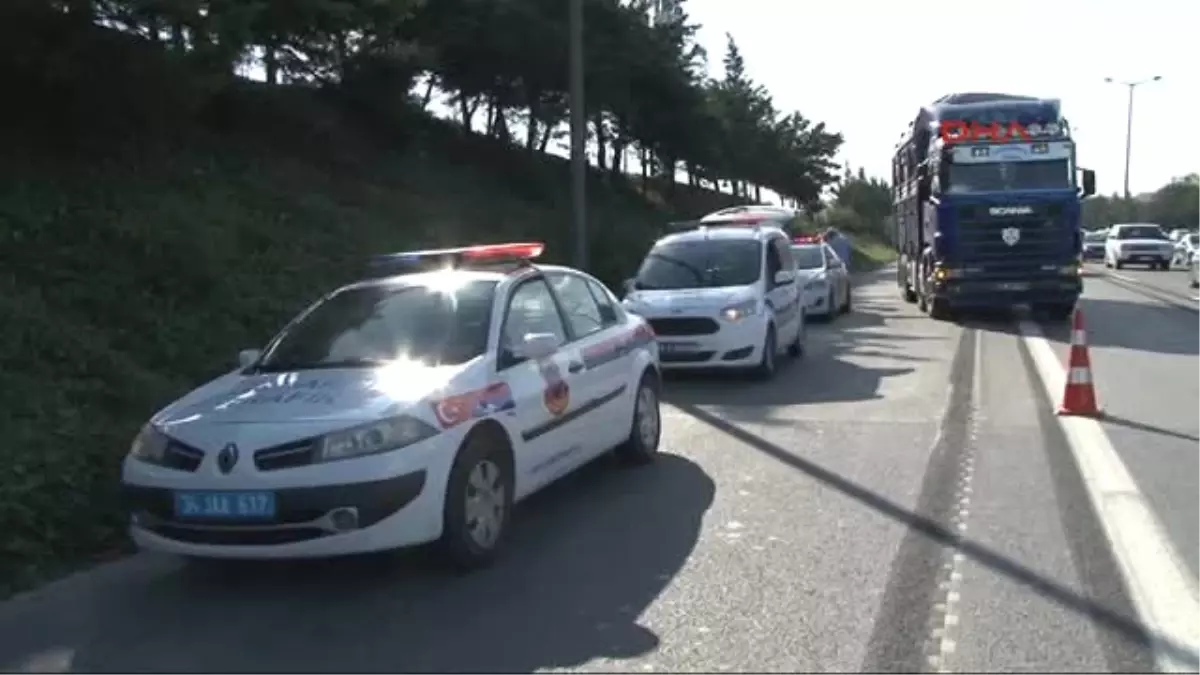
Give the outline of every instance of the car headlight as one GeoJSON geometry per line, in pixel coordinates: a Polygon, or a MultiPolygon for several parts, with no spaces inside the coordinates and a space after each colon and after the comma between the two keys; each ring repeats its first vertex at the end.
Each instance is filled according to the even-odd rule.
{"type": "Polygon", "coordinates": [[[170,439],[151,424],[145,424],[133,441],[129,453],[130,457],[152,464],[163,464],[166,449],[170,439]]]}
{"type": "Polygon", "coordinates": [[[325,462],[351,458],[391,451],[405,447],[438,434],[439,430],[427,423],[412,416],[401,415],[393,418],[327,434],[318,440],[316,456],[317,461],[325,462]]]}
{"type": "Polygon", "coordinates": [[[757,311],[757,301],[752,299],[745,301],[726,307],[721,311],[721,315],[728,321],[734,322],[739,321],[749,316],[754,315],[757,311]]]}

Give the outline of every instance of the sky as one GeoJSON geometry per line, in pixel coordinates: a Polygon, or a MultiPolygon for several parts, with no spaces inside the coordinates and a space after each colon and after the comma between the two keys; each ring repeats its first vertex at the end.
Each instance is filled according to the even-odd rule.
{"type": "Polygon", "coordinates": [[[1079,165],[1096,171],[1100,195],[1123,190],[1128,88],[1104,80],[1135,81],[1161,76],[1162,80],[1135,87],[1130,180],[1132,193],[1151,192],[1177,176],[1200,171],[1200,16],[1200,3],[1181,0],[1082,0],[983,2],[864,0],[686,0],[685,9],[693,23],[702,24],[697,38],[709,53],[710,71],[719,78],[726,32],[732,34],[745,59],[749,76],[771,92],[780,110],[797,111],[846,137],[839,159],[889,181],[893,146],[921,107],[948,93],[984,91],[1062,99],[1062,113],[1074,128],[1079,165]]]}

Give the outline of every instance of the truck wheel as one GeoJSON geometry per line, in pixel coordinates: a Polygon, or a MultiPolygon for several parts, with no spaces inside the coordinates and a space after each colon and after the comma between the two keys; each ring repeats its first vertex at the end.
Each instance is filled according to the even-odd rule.
{"type": "Polygon", "coordinates": [[[931,318],[938,320],[948,320],[952,317],[947,300],[933,298],[929,304],[929,314],[931,318]]]}
{"type": "Polygon", "coordinates": [[[1121,270],[1123,267],[1123,263],[1118,260],[1114,260],[1113,267],[1117,270],[1121,270]]]}

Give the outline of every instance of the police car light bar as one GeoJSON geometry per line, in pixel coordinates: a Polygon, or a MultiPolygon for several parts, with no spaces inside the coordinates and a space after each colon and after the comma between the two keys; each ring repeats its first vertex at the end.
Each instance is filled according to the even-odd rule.
{"type": "Polygon", "coordinates": [[[813,244],[821,242],[820,236],[800,235],[793,238],[793,243],[800,244],[813,244]]]}
{"type": "Polygon", "coordinates": [[[369,259],[368,270],[372,276],[387,276],[391,275],[460,267],[465,264],[497,264],[527,261],[538,257],[544,252],[545,244],[540,242],[493,244],[454,248],[422,250],[380,255],[369,259]]]}

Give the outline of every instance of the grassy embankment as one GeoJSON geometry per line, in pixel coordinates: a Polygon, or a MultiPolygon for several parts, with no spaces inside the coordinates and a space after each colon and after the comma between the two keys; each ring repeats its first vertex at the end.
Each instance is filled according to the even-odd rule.
{"type": "MultiPolygon", "coordinates": [[[[0,45],[0,70],[15,99],[0,124],[0,396],[4,467],[0,474],[0,596],[126,549],[117,502],[118,464],[138,426],[159,406],[231,366],[237,349],[262,344],[280,323],[331,285],[347,279],[370,253],[423,246],[526,239],[545,240],[551,262],[568,256],[569,189],[565,162],[508,148],[401,108],[368,117],[319,92],[241,84],[215,87],[140,45],[100,32],[69,43],[25,32],[0,45]],[[30,58],[56,40],[53,59],[30,58]]],[[[593,175],[589,187],[594,272],[611,283],[628,274],[657,227],[670,218],[694,217],[736,201],[731,196],[677,187],[648,194],[623,179],[605,180],[593,175]]],[[[879,248],[867,242],[862,252],[877,257],[879,248]]]]}

